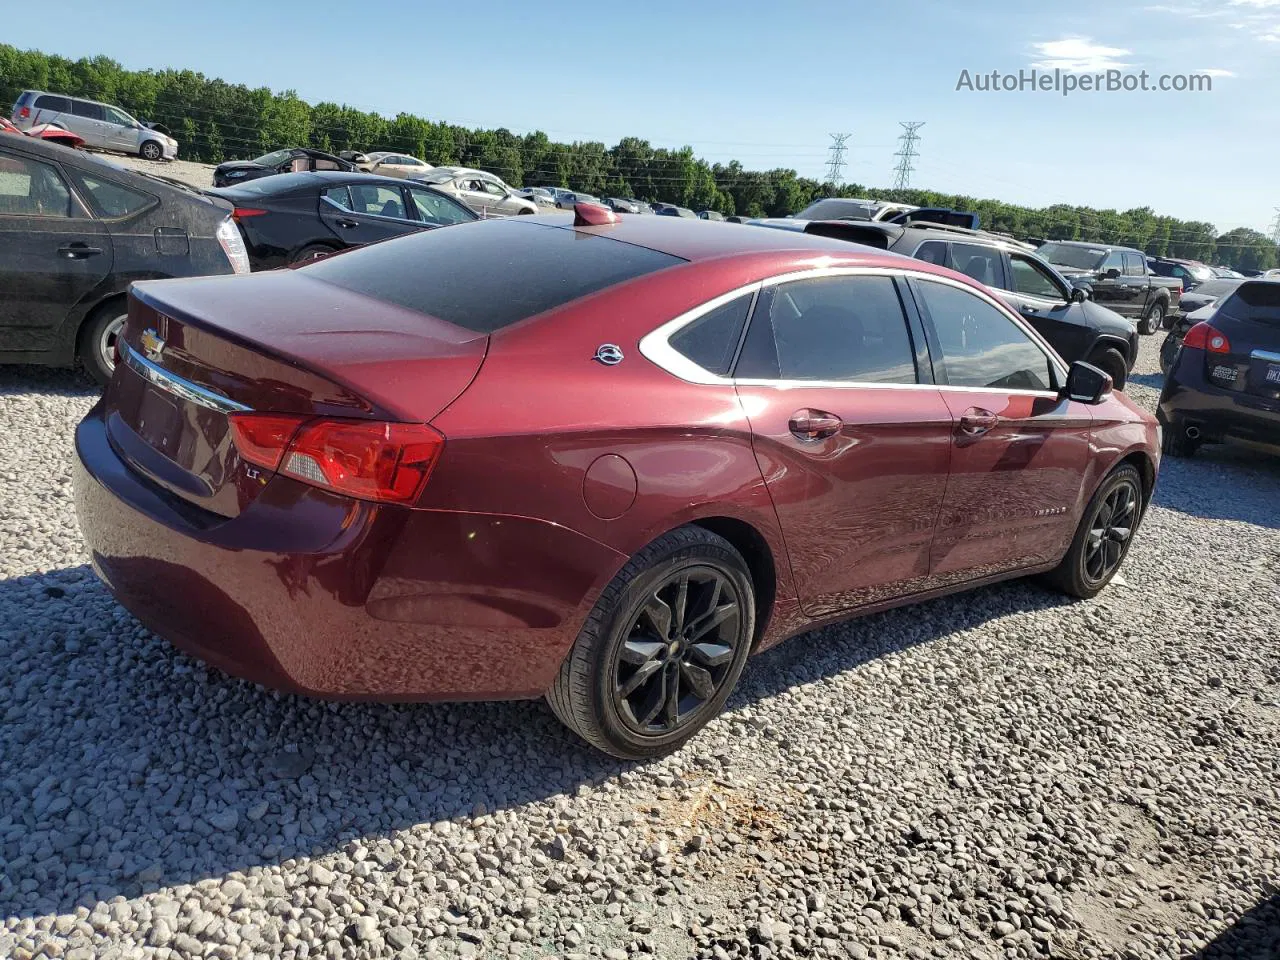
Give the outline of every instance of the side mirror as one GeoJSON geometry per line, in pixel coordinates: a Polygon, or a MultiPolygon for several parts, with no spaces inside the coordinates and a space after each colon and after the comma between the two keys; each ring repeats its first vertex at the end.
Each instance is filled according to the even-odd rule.
{"type": "Polygon", "coordinates": [[[1092,405],[1100,403],[1113,390],[1113,381],[1109,375],[1097,367],[1082,361],[1077,361],[1071,364],[1063,394],[1071,400],[1092,405]]]}
{"type": "Polygon", "coordinates": [[[1120,270],[1114,267],[1106,270],[1102,275],[1102,278],[1112,280],[1117,279],[1120,275],[1120,270]]]}
{"type": "Polygon", "coordinates": [[[1086,302],[1089,298],[1089,293],[1087,289],[1083,287],[1077,286],[1072,288],[1070,300],[1078,303],[1086,302]]]}

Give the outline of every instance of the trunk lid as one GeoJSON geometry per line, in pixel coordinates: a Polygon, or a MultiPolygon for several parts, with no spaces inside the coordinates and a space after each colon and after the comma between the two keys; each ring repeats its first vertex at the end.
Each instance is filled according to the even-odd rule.
{"type": "Polygon", "coordinates": [[[231,438],[228,416],[238,410],[423,423],[435,417],[469,385],[482,364],[489,338],[445,322],[307,277],[305,272],[287,270],[248,276],[150,282],[133,285],[119,365],[105,396],[108,433],[116,450],[132,467],[185,500],[223,518],[237,515],[254,499],[270,477],[240,459],[231,438]]]}

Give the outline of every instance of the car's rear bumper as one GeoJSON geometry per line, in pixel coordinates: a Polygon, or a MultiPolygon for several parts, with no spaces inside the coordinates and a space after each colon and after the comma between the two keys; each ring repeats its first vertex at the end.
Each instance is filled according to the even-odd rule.
{"type": "Polygon", "coordinates": [[[1170,370],[1158,404],[1157,417],[1165,430],[1196,431],[1200,441],[1209,443],[1237,440],[1272,448],[1280,452],[1280,401],[1221,388],[1208,381],[1203,373],[1204,357],[1203,351],[1184,348],[1174,366],[1170,370]]]}
{"type": "Polygon", "coordinates": [[[626,559],[595,541],[559,526],[525,518],[388,507],[347,499],[277,476],[239,516],[228,520],[191,508],[130,470],[110,446],[98,405],[78,427],[73,478],[79,522],[96,572],[123,606],[149,628],[187,652],[231,674],[281,690],[331,698],[405,700],[518,698],[540,696],[550,685],[600,587],[626,559]]]}

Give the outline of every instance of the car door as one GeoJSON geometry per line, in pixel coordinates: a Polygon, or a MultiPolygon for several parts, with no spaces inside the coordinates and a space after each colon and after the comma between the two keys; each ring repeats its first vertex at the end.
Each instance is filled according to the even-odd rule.
{"type": "Polygon", "coordinates": [[[1135,252],[1123,252],[1122,257],[1122,275],[1120,279],[1123,295],[1121,302],[1126,305],[1127,311],[1118,311],[1134,317],[1140,317],[1145,315],[1152,286],[1149,270],[1144,257],[1135,252]]]}
{"type": "Polygon", "coordinates": [[[62,115],[58,122],[83,138],[86,146],[102,148],[107,147],[105,115],[102,105],[86,101],[72,99],[71,104],[71,113],[62,115]]]}
{"type": "Polygon", "coordinates": [[[109,275],[113,260],[112,242],[103,225],[90,215],[57,166],[0,145],[0,352],[39,354],[62,346],[58,336],[72,308],[109,275]]]}
{"type": "Polygon", "coordinates": [[[414,232],[421,228],[407,208],[404,192],[400,187],[375,183],[356,183],[329,187],[322,191],[319,203],[321,219],[339,241],[345,245],[361,245],[414,232]]]}
{"type": "Polygon", "coordinates": [[[479,186],[485,197],[485,202],[491,215],[507,216],[516,213],[519,208],[517,204],[511,200],[510,193],[505,186],[498,182],[487,178],[481,178],[479,182],[479,186]]]}
{"type": "Polygon", "coordinates": [[[104,111],[104,145],[109,149],[130,153],[137,153],[139,145],[139,124],[131,117],[116,108],[106,107],[104,111]]]}
{"type": "Polygon", "coordinates": [[[1084,359],[1094,340],[1094,332],[1084,319],[1082,306],[1074,301],[1067,286],[1038,259],[1020,252],[1008,251],[1009,291],[998,291],[999,297],[1012,307],[1068,362],[1084,359]]]}
{"type": "Polygon", "coordinates": [[[1092,416],[1087,405],[1061,398],[1059,390],[1066,373],[1038,338],[994,299],[953,280],[915,277],[909,283],[926,325],[935,374],[953,423],[949,481],[932,552],[931,574],[945,582],[973,580],[1058,559],[1064,551],[1075,527],[1089,454],[1092,416]]]}
{"type": "Polygon", "coordinates": [[[777,512],[804,613],[819,617],[928,589],[932,541],[947,482],[952,426],[950,410],[934,385],[919,324],[913,334],[898,280],[885,274],[836,270],[762,287],[734,374],[738,393],[752,427],[756,456],[777,512]]]}
{"type": "Polygon", "coordinates": [[[431,190],[424,187],[411,185],[406,187],[411,203],[410,212],[416,214],[418,220],[430,227],[443,226],[476,220],[476,215],[461,203],[436,191],[431,190]]]}

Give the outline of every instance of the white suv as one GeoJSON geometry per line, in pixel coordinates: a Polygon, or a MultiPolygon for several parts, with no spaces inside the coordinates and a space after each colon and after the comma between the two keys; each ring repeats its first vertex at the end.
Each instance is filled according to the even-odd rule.
{"type": "Polygon", "coordinates": [[[55,123],[83,138],[87,147],[139,155],[147,160],[176,159],[178,144],[172,137],[145,125],[117,107],[79,98],[28,90],[21,94],[13,107],[12,122],[23,131],[41,123],[55,123]]]}

